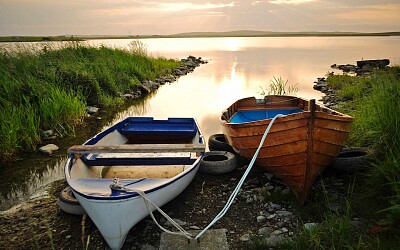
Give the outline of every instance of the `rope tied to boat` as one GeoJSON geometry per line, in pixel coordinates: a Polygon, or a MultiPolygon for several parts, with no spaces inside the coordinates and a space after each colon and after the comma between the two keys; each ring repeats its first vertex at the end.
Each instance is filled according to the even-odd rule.
{"type": "Polygon", "coordinates": [[[182,235],[189,239],[193,239],[190,233],[189,233],[183,228],[159,207],[146,197],[146,195],[144,191],[139,189],[127,188],[126,186],[122,186],[119,182],[119,178],[114,178],[113,182],[114,183],[110,184],[110,188],[114,190],[122,190],[126,192],[134,192],[136,193],[143,198],[144,202],[149,213],[156,225],[165,232],[171,234],[182,235]],[[174,226],[180,231],[178,232],[174,232],[167,229],[160,225],[156,219],[153,213],[153,211],[150,207],[151,204],[158,211],[174,226]]]}
{"type": "Polygon", "coordinates": [[[170,217],[160,208],[150,200],[147,198],[145,193],[141,190],[128,188],[119,184],[119,180],[114,178],[114,182],[110,186],[111,189],[122,190],[129,192],[135,192],[142,197],[151,216],[154,221],[164,232],[177,235],[182,235],[191,240],[197,240],[211,227],[226,214],[240,190],[244,182],[252,168],[255,162],[261,148],[273,124],[277,118],[285,116],[278,113],[270,122],[265,131],[262,137],[258,147],[253,156],[245,172],[223,208],[220,212],[198,235],[193,238],[190,233],[189,233],[184,229],[170,217]],[[164,228],[158,223],[153,214],[150,204],[158,211],[174,226],[180,231],[178,232],[174,232],[164,228]]]}

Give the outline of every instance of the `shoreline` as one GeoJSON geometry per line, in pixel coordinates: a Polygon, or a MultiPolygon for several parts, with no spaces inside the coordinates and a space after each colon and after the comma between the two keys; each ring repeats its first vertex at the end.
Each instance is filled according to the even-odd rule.
{"type": "Polygon", "coordinates": [[[99,40],[106,39],[139,39],[162,38],[216,38],[237,37],[235,38],[244,37],[347,37],[390,36],[400,36],[400,32],[381,32],[369,33],[347,32],[262,32],[252,31],[246,32],[234,31],[232,32],[199,32],[165,35],[120,35],[122,36],[114,35],[97,35],[89,36],[91,35],[59,36],[0,36],[0,43],[19,42],[50,42],[73,41],[99,40]]]}

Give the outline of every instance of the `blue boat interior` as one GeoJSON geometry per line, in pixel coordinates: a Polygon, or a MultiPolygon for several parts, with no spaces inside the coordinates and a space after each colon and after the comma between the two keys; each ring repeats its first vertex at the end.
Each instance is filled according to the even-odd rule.
{"type": "Polygon", "coordinates": [[[296,109],[273,110],[247,110],[239,111],[234,114],[230,120],[231,123],[243,123],[257,121],[261,120],[270,119],[274,117],[278,114],[287,115],[303,112],[303,110],[298,108],[294,108],[296,109]]]}
{"type": "Polygon", "coordinates": [[[133,144],[137,143],[141,144],[146,143],[167,143],[171,144],[178,143],[187,143],[192,142],[193,138],[197,132],[197,127],[194,119],[188,118],[170,118],[167,120],[153,120],[153,118],[141,117],[136,117],[127,121],[122,127],[118,128],[119,132],[128,138],[128,143],[133,144]]]}

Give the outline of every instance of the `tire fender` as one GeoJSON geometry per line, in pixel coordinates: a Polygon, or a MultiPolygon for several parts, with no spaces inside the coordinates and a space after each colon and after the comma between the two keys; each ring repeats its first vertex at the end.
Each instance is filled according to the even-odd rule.
{"type": "Polygon", "coordinates": [[[222,134],[214,134],[209,137],[208,142],[208,146],[210,151],[225,151],[233,153],[235,153],[233,148],[228,144],[225,138],[224,134],[220,133],[222,134]]]}
{"type": "Polygon", "coordinates": [[[351,148],[346,148],[342,149],[338,156],[333,159],[331,163],[331,168],[338,172],[347,173],[352,173],[358,171],[363,171],[367,170],[369,165],[371,162],[371,156],[366,147],[353,147],[351,148]]]}
{"type": "Polygon", "coordinates": [[[67,213],[75,215],[81,215],[85,214],[85,211],[79,203],[72,192],[71,188],[69,187],[65,187],[60,193],[58,199],[58,204],[61,210],[67,213]]]}
{"type": "Polygon", "coordinates": [[[219,174],[223,174],[231,172],[237,167],[237,160],[235,155],[229,152],[225,151],[209,151],[211,152],[206,152],[200,161],[200,164],[199,171],[203,173],[219,175],[219,174]]]}

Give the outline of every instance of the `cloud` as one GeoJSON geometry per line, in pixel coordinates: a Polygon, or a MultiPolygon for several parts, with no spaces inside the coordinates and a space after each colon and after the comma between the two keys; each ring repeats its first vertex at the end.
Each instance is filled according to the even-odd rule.
{"type": "Polygon", "coordinates": [[[199,4],[187,2],[182,2],[184,3],[161,3],[157,9],[160,11],[165,11],[172,12],[170,11],[178,12],[176,11],[195,10],[203,10],[216,9],[230,7],[234,7],[236,2],[232,2],[227,4],[219,3],[215,4],[211,3],[201,3],[199,4]]]}
{"type": "Polygon", "coordinates": [[[273,4],[284,4],[293,5],[297,5],[301,4],[306,3],[317,1],[318,0],[270,0],[269,2],[273,4]]]}
{"type": "Polygon", "coordinates": [[[135,4],[130,3],[121,1],[122,3],[117,7],[111,7],[107,6],[101,7],[87,11],[92,15],[101,16],[126,16],[142,14],[171,13],[181,12],[188,11],[205,11],[209,10],[211,14],[217,11],[214,10],[235,6],[235,2],[225,3],[204,3],[182,2],[172,2],[168,3],[162,2],[140,2],[142,3],[135,2],[135,4]]]}
{"type": "Polygon", "coordinates": [[[334,16],[341,19],[352,20],[359,20],[373,22],[381,21],[387,23],[393,22],[400,23],[400,4],[386,4],[384,5],[374,5],[364,6],[356,9],[341,13],[335,14],[334,16]]]}

